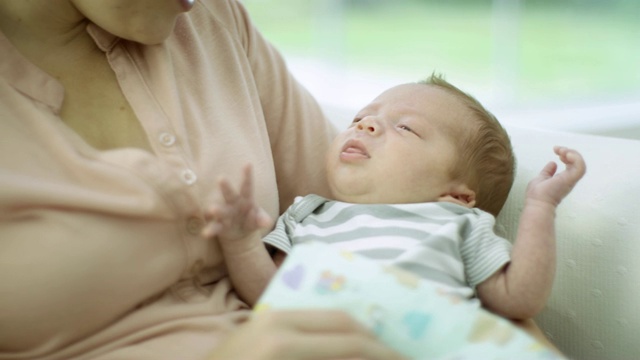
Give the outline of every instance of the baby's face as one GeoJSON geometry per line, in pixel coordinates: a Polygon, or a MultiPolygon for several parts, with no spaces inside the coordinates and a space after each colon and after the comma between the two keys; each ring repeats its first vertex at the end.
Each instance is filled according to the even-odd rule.
{"type": "Polygon", "coordinates": [[[327,156],[327,168],[331,190],[336,200],[357,203],[408,203],[438,201],[458,184],[450,178],[450,172],[454,165],[457,157],[454,140],[465,133],[460,129],[468,113],[460,100],[443,90],[433,86],[421,84],[404,84],[385,91],[357,114],[351,126],[336,137],[327,156]]]}

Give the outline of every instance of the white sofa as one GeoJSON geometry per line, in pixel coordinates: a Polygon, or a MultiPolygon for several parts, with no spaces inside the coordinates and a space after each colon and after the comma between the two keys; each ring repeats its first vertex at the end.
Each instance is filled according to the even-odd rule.
{"type": "Polygon", "coordinates": [[[536,319],[547,335],[569,358],[582,360],[625,359],[640,359],[640,141],[571,133],[565,133],[508,126],[518,163],[516,180],[506,205],[498,218],[497,231],[510,239],[514,239],[525,189],[528,182],[549,160],[555,160],[552,145],[562,145],[577,149],[582,153],[587,164],[587,174],[558,208],[556,229],[558,256],[557,273],[552,294],[545,309],[536,319]]]}

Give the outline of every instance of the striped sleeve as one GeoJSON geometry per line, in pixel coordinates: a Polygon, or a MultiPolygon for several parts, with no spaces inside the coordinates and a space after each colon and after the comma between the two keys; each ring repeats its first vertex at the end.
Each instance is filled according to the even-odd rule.
{"type": "Polygon", "coordinates": [[[288,254],[291,251],[292,245],[291,241],[288,235],[288,231],[287,227],[290,222],[286,220],[290,216],[288,211],[279,217],[276,222],[274,230],[273,230],[263,238],[263,242],[276,248],[288,254]]]}
{"type": "Polygon", "coordinates": [[[470,287],[474,289],[479,284],[486,280],[510,261],[511,243],[507,240],[495,234],[494,230],[495,218],[491,214],[484,212],[480,212],[469,216],[471,228],[467,238],[464,241],[461,248],[461,255],[465,266],[465,270],[467,281],[470,287]]]}
{"type": "Polygon", "coordinates": [[[304,197],[297,197],[294,202],[278,219],[272,232],[263,238],[263,242],[272,246],[288,254],[291,250],[293,245],[291,238],[294,233],[297,224],[310,214],[319,206],[328,200],[320,196],[311,194],[304,197]]]}

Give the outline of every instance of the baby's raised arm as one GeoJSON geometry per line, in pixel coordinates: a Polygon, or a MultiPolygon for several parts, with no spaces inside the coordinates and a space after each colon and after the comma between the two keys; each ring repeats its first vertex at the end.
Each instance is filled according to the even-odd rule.
{"type": "Polygon", "coordinates": [[[486,308],[505,317],[516,319],[524,319],[531,318],[543,308],[551,291],[555,274],[556,258],[555,217],[557,207],[565,196],[569,193],[586,172],[586,166],[582,157],[577,151],[563,147],[555,146],[554,151],[566,166],[565,170],[556,174],[558,166],[555,162],[549,162],[535,178],[531,180],[527,187],[524,207],[520,219],[517,236],[513,247],[511,262],[498,272],[477,287],[478,295],[486,308]]]}
{"type": "Polygon", "coordinates": [[[531,202],[535,202],[539,205],[551,205],[554,210],[561,201],[573,188],[576,184],[584,175],[586,171],[586,166],[582,156],[576,151],[565,147],[555,146],[554,151],[566,166],[566,170],[556,175],[557,165],[555,162],[549,162],[543,169],[539,175],[530,182],[527,189],[525,206],[531,202]]]}
{"type": "Polygon", "coordinates": [[[261,239],[261,229],[270,229],[273,223],[271,219],[262,208],[258,206],[254,199],[253,192],[253,182],[251,165],[244,168],[244,176],[240,191],[236,192],[226,179],[222,178],[219,182],[220,189],[224,199],[224,203],[211,206],[204,217],[208,222],[202,232],[203,237],[210,239],[217,238],[223,253],[230,277],[239,296],[249,304],[253,306],[266,287],[275,272],[276,268],[261,239]]]}

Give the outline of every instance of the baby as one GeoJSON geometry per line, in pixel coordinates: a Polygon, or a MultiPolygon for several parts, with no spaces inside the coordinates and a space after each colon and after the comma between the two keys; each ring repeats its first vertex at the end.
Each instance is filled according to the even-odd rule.
{"type": "Polygon", "coordinates": [[[252,306],[263,292],[285,254],[296,244],[312,241],[324,242],[415,273],[423,278],[440,283],[453,293],[469,299],[477,297],[486,309],[509,319],[529,319],[542,309],[550,293],[555,272],[556,252],[554,224],[556,208],[586,172],[586,165],[579,152],[563,147],[555,147],[554,151],[567,168],[558,174],[556,162],[549,162],[529,184],[514,245],[493,232],[495,218],[505,203],[514,179],[514,157],[507,133],[495,118],[477,100],[435,75],[423,82],[399,85],[384,92],[358,113],[350,127],[336,137],[326,159],[332,199],[311,195],[300,198],[279,218],[273,231],[262,239],[262,231],[273,223],[253,201],[251,167],[245,167],[244,181],[237,193],[225,179],[219,181],[225,203],[211,207],[207,217],[210,222],[202,232],[207,237],[217,237],[224,254],[231,279],[239,295],[252,306]]]}

